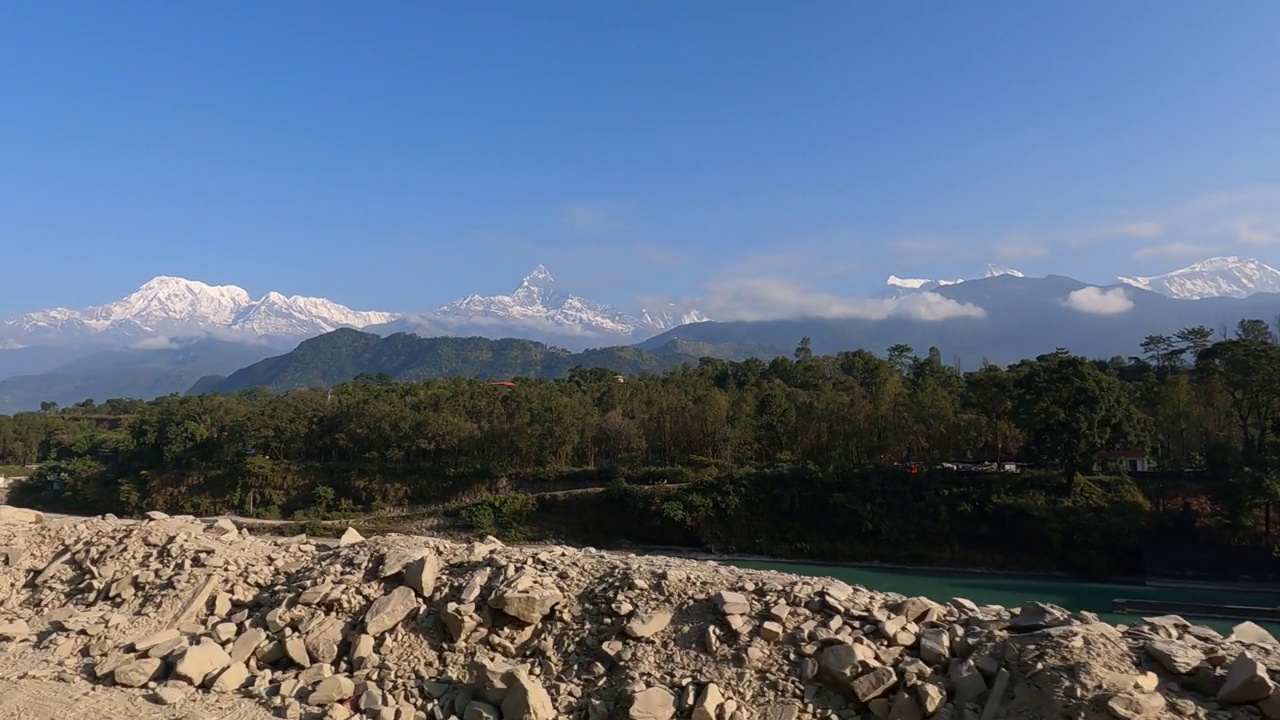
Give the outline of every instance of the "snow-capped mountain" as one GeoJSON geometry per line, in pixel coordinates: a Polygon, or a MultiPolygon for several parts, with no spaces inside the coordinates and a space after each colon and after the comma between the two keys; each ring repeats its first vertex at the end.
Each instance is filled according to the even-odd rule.
{"type": "Polygon", "coordinates": [[[37,347],[94,348],[150,345],[162,340],[209,337],[235,341],[262,341],[280,345],[350,326],[376,333],[410,332],[426,336],[466,334],[540,339],[568,346],[626,343],[684,324],[708,319],[699,311],[674,304],[633,314],[561,290],[548,270],[540,265],[509,295],[470,295],[420,315],[354,310],[326,299],[269,292],[255,300],[243,288],[165,276],[155,277],[127,296],[109,304],[76,310],[57,308],[32,312],[0,322],[0,351],[37,347]]]}
{"type": "Polygon", "coordinates": [[[267,336],[310,336],[343,327],[362,327],[392,321],[397,315],[383,312],[359,312],[321,298],[289,297],[273,292],[256,301],[242,288],[235,286],[212,286],[205,283],[176,277],[160,276],[148,281],[132,294],[110,304],[77,310],[58,308],[24,314],[0,323],[0,347],[14,348],[42,344],[57,344],[104,338],[142,340],[151,337],[194,337],[214,335],[228,339],[250,339],[267,336]]]}
{"type": "Polygon", "coordinates": [[[1242,298],[1257,293],[1280,293],[1280,271],[1255,259],[1244,259],[1234,256],[1222,256],[1208,259],[1162,275],[1147,277],[1117,277],[1121,283],[1180,299],[1198,299],[1218,297],[1242,298]]]}
{"type": "Polygon", "coordinates": [[[650,310],[642,308],[639,314],[639,318],[643,325],[651,329],[661,331],[688,324],[706,322],[710,320],[709,318],[696,309],[678,307],[675,303],[671,303],[659,310],[650,310]]]}
{"type": "MultiPolygon", "coordinates": [[[[966,279],[949,280],[945,279],[903,278],[891,274],[886,281],[886,288],[877,295],[877,297],[891,297],[914,292],[926,292],[942,287],[964,283],[966,279]]],[[[982,278],[990,278],[1005,275],[1021,278],[1026,276],[1021,272],[1005,266],[994,264],[988,264],[982,278]]]]}
{"type": "Polygon", "coordinates": [[[522,328],[539,336],[568,337],[614,341],[646,337],[682,324],[706,321],[706,316],[695,309],[678,307],[674,304],[655,310],[642,309],[633,315],[614,306],[596,302],[562,290],[546,267],[541,264],[523,279],[518,288],[509,295],[484,296],[473,294],[447,304],[423,318],[434,325],[457,331],[468,328],[482,330],[488,328],[515,334],[522,328]]]}
{"type": "Polygon", "coordinates": [[[1023,273],[1017,270],[1005,266],[994,264],[988,264],[984,278],[990,278],[1005,275],[1021,278],[1026,277],[1023,273]]]}

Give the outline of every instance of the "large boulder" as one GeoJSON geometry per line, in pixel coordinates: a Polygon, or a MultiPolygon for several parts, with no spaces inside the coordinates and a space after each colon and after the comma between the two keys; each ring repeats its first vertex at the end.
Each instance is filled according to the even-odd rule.
{"type": "Polygon", "coordinates": [[[366,634],[376,637],[397,626],[413,612],[418,607],[418,601],[413,589],[405,586],[399,586],[371,604],[365,615],[366,634]]]}
{"type": "Polygon", "coordinates": [[[231,664],[231,658],[220,646],[212,642],[205,642],[188,648],[180,657],[174,666],[173,675],[175,679],[185,680],[194,686],[199,686],[216,673],[231,664]]]}
{"type": "Polygon", "coordinates": [[[1270,696],[1274,686],[1267,672],[1267,668],[1248,654],[1241,654],[1229,665],[1225,681],[1216,696],[1218,702],[1227,705],[1232,705],[1258,702],[1266,699],[1270,696]]]}
{"type": "Polygon", "coordinates": [[[635,694],[628,716],[629,720],[670,720],[676,715],[675,696],[666,688],[658,687],[650,687],[635,694]]]}
{"type": "Polygon", "coordinates": [[[1153,641],[1146,646],[1146,653],[1167,671],[1176,675],[1186,675],[1192,673],[1205,659],[1204,655],[1198,648],[1174,641],[1153,641]]]}
{"type": "Polygon", "coordinates": [[[43,516],[40,512],[24,508],[20,508],[6,505],[0,505],[0,523],[31,524],[40,524],[44,522],[43,516]]]}
{"type": "Polygon", "coordinates": [[[491,596],[488,602],[490,606],[527,624],[535,624],[548,614],[552,608],[564,600],[563,596],[556,588],[535,586],[523,590],[500,589],[491,596]]]}
{"type": "Polygon", "coordinates": [[[501,703],[501,707],[503,720],[554,720],[556,716],[555,707],[546,691],[540,683],[527,675],[524,671],[515,670],[509,679],[507,692],[501,703]]]}

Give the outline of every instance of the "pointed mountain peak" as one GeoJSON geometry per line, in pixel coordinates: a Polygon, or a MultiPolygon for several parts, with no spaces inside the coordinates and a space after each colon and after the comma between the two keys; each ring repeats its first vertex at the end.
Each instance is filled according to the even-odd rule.
{"type": "Polygon", "coordinates": [[[555,280],[545,265],[539,264],[528,274],[523,278],[523,283],[533,286],[538,286],[555,285],[555,280]]]}
{"type": "Polygon", "coordinates": [[[1020,278],[1025,277],[1023,273],[1017,270],[1002,265],[994,264],[988,264],[986,270],[984,277],[989,278],[995,277],[1003,275],[1007,275],[1020,278]]]}

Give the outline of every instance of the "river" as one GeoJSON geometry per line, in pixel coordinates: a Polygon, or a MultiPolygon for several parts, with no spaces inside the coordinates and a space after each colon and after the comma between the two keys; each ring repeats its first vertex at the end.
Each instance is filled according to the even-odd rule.
{"type": "MultiPolygon", "coordinates": [[[[751,569],[771,570],[807,576],[827,576],[874,590],[929,598],[943,603],[953,597],[965,597],[979,604],[992,604],[1015,608],[1029,600],[1051,603],[1073,611],[1087,610],[1096,613],[1109,623],[1131,625],[1140,622],[1140,615],[1112,613],[1112,600],[1118,598],[1160,600],[1181,602],[1259,606],[1280,606],[1280,593],[1207,589],[1173,588],[1083,582],[1061,579],[1047,579],[964,572],[897,570],[827,565],[813,565],[781,561],[734,560],[723,561],[730,565],[751,569]]],[[[1226,634],[1240,621],[1189,617],[1187,619],[1226,634]]],[[[1280,638],[1280,623],[1261,623],[1280,638]]]]}

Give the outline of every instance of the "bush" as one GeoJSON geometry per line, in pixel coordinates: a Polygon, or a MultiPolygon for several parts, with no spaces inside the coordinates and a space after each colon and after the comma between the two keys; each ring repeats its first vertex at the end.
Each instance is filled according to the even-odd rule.
{"type": "Polygon", "coordinates": [[[488,495],[460,510],[459,515],[464,526],[477,533],[495,536],[505,541],[517,541],[525,539],[529,532],[529,523],[537,509],[537,501],[534,496],[526,494],[512,494],[508,495],[488,495]]]}

